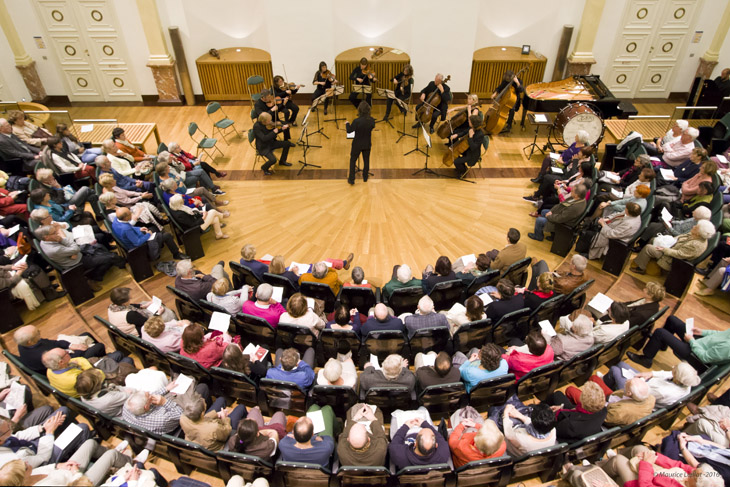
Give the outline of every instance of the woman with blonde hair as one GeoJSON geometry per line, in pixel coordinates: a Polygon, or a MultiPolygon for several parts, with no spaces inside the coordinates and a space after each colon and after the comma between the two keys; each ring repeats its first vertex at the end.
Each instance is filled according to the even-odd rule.
{"type": "Polygon", "coordinates": [[[225,308],[227,312],[233,315],[241,311],[244,302],[248,300],[248,295],[250,286],[246,285],[240,290],[231,291],[231,285],[227,279],[217,279],[213,285],[210,292],[206,295],[206,300],[225,308]]]}
{"type": "Polygon", "coordinates": [[[607,415],[606,398],[603,390],[597,383],[588,381],[579,389],[573,386],[569,386],[564,393],[560,391],[553,393],[547,400],[556,415],[556,422],[557,441],[571,443],[600,432],[607,415]]]}
{"type": "MultiPolygon", "coordinates": [[[[140,201],[129,207],[132,214],[130,224],[135,226],[148,227],[152,226],[156,227],[158,231],[163,231],[163,227],[169,222],[166,217],[162,214],[156,206],[146,201],[140,201]]],[[[118,201],[117,198],[113,192],[103,192],[99,197],[99,202],[102,203],[104,212],[108,214],[115,214],[116,210],[121,207],[117,205],[118,201]]]]}
{"type": "Polygon", "coordinates": [[[169,199],[169,206],[171,215],[180,226],[185,230],[199,226],[202,231],[206,230],[212,225],[214,229],[216,240],[227,239],[230,237],[223,233],[221,228],[226,225],[220,221],[224,218],[223,214],[214,209],[206,210],[202,210],[202,215],[200,210],[190,208],[185,205],[182,195],[176,194],[169,199]]]}
{"type": "Polygon", "coordinates": [[[539,307],[542,303],[550,299],[554,296],[553,285],[554,287],[554,275],[550,272],[544,272],[538,276],[537,283],[537,289],[530,291],[532,290],[525,289],[524,294],[524,307],[530,308],[531,312],[539,307]]]}
{"type": "Polygon", "coordinates": [[[287,270],[285,263],[284,257],[281,255],[276,255],[271,261],[268,268],[268,273],[279,275],[284,277],[288,279],[292,284],[297,291],[299,290],[299,285],[298,281],[299,277],[296,273],[291,270],[287,270]]]}
{"type": "Polygon", "coordinates": [[[24,112],[18,110],[9,112],[7,119],[12,127],[13,136],[14,135],[27,144],[40,148],[42,145],[46,144],[53,135],[46,129],[35,125],[28,121],[24,112]]]}

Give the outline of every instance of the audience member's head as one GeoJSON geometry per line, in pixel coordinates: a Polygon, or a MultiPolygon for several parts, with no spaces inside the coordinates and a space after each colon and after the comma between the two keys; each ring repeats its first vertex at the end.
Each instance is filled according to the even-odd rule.
{"type": "Polygon", "coordinates": [[[184,211],[183,208],[185,206],[183,197],[180,193],[175,193],[169,200],[169,206],[170,210],[175,211],[184,211]]]}
{"type": "Polygon", "coordinates": [[[434,302],[427,294],[419,299],[417,307],[421,315],[426,315],[431,313],[435,311],[434,308],[434,302]]]}
{"type": "Polygon", "coordinates": [[[193,323],[184,328],[182,335],[182,349],[189,354],[195,354],[204,346],[204,330],[200,325],[193,323]]]}
{"type": "Polygon", "coordinates": [[[229,344],[224,351],[221,362],[221,367],[230,370],[243,373],[247,375],[251,375],[250,362],[250,358],[247,354],[243,354],[239,346],[235,344],[229,344]]]}
{"type": "Polygon", "coordinates": [[[298,351],[294,348],[290,348],[283,350],[282,355],[280,362],[283,370],[286,371],[291,371],[297,366],[300,361],[300,356],[298,351]]]}
{"type": "Polygon", "coordinates": [[[641,215],[641,208],[637,203],[633,202],[630,202],[626,204],[625,211],[626,215],[630,216],[631,217],[637,217],[641,215]]]}
{"type": "Polygon", "coordinates": [[[682,144],[688,144],[695,141],[699,135],[699,130],[694,127],[689,127],[682,131],[681,140],[682,144]]]}
{"type": "Polygon", "coordinates": [[[325,364],[323,370],[323,376],[330,384],[335,385],[342,376],[342,365],[340,361],[334,358],[330,358],[325,364]]]}
{"type": "Polygon", "coordinates": [[[335,323],[341,326],[345,326],[350,324],[350,313],[347,307],[343,303],[336,306],[334,313],[334,319],[335,323]]]}
{"type": "Polygon", "coordinates": [[[623,323],[629,320],[630,314],[630,310],[626,304],[620,302],[614,301],[610,306],[608,312],[609,316],[613,321],[613,322],[618,324],[623,323]]]}
{"type": "Polygon", "coordinates": [[[40,334],[37,328],[33,325],[27,325],[19,328],[15,331],[13,336],[14,340],[18,346],[25,346],[27,347],[35,345],[40,339],[40,334]]]}
{"type": "Polygon", "coordinates": [[[116,154],[118,149],[116,147],[114,140],[110,139],[105,139],[101,144],[102,151],[106,154],[112,154],[112,155],[116,154]]]}
{"type": "Polygon", "coordinates": [[[627,380],[624,387],[625,394],[630,397],[637,401],[644,401],[649,397],[650,393],[649,386],[643,378],[639,377],[634,377],[627,380]]]}
{"type": "Polygon", "coordinates": [[[553,290],[554,282],[554,275],[550,272],[545,272],[540,274],[537,281],[537,285],[539,290],[543,292],[548,292],[553,290]]]}
{"type": "Polygon", "coordinates": [[[507,238],[509,243],[514,245],[515,244],[520,241],[521,236],[520,231],[515,228],[510,228],[507,234],[507,238]]]}
{"type": "Polygon", "coordinates": [[[434,364],[434,368],[436,372],[440,377],[444,377],[451,371],[452,367],[452,361],[450,355],[444,351],[442,351],[437,354],[434,364]]]}
{"type": "Polygon", "coordinates": [[[588,316],[580,313],[572,323],[571,332],[575,335],[579,337],[584,337],[588,336],[592,334],[593,328],[593,320],[588,316]]]}
{"type": "Polygon", "coordinates": [[[641,154],[636,157],[636,158],[634,162],[634,166],[645,168],[653,168],[652,164],[650,156],[647,154],[641,154]]]}
{"type": "Polygon", "coordinates": [[[216,296],[221,297],[225,296],[230,290],[231,288],[230,284],[227,279],[221,278],[216,280],[213,284],[211,288],[211,292],[216,296]]]}
{"type": "Polygon", "coordinates": [[[489,270],[489,265],[492,261],[487,254],[477,254],[477,260],[475,264],[478,271],[483,272],[489,270]]]}
{"type": "Polygon", "coordinates": [[[515,292],[515,287],[511,280],[503,278],[498,281],[496,288],[500,295],[500,300],[510,300],[514,296],[515,292]]]}
{"type": "Polygon", "coordinates": [[[30,199],[34,205],[47,205],[50,198],[50,193],[46,190],[42,188],[37,188],[33,190],[29,194],[30,199]]]}
{"type": "Polygon", "coordinates": [[[137,391],[128,398],[125,404],[126,409],[134,416],[140,416],[148,412],[151,407],[151,395],[149,392],[141,391],[137,391]]]}
{"type": "Polygon", "coordinates": [[[0,485],[7,486],[25,486],[32,485],[31,475],[33,468],[23,460],[19,459],[9,461],[0,468],[0,485]]]}
{"type": "Polygon", "coordinates": [[[500,448],[505,441],[503,433],[499,429],[495,422],[490,419],[486,419],[479,430],[474,437],[474,445],[485,457],[489,457],[495,454],[500,448]]]}
{"type": "Polygon", "coordinates": [[[293,434],[295,441],[299,444],[307,444],[312,438],[314,433],[312,420],[309,417],[305,416],[298,419],[295,423],[293,429],[293,434]]]}
{"type": "Polygon", "coordinates": [[[307,313],[308,309],[306,298],[300,293],[296,293],[291,296],[287,302],[286,308],[289,315],[293,318],[297,318],[303,316],[307,313]]]}
{"type": "Polygon", "coordinates": [[[152,338],[156,338],[162,335],[165,330],[165,324],[163,320],[160,316],[152,316],[146,320],[143,327],[144,332],[152,338]]]}
{"type": "Polygon", "coordinates": [[[434,432],[431,428],[422,428],[417,434],[414,452],[415,454],[421,456],[427,456],[437,449],[438,446],[434,432]]]}
{"type": "Polygon", "coordinates": [[[479,354],[481,366],[488,371],[493,371],[499,368],[504,352],[500,347],[493,343],[486,343],[481,349],[479,354]]]}
{"type": "Polygon", "coordinates": [[[242,419],[237,426],[236,435],[237,440],[235,443],[235,451],[240,452],[244,452],[248,446],[250,446],[255,441],[259,434],[259,430],[257,422],[251,419],[242,419]]]}
{"type": "Polygon", "coordinates": [[[398,281],[404,284],[412,280],[412,273],[411,269],[408,265],[404,264],[399,266],[396,272],[396,277],[398,281]]]}
{"type": "Polygon", "coordinates": [[[196,422],[201,420],[206,410],[206,405],[204,399],[200,396],[198,396],[193,399],[186,401],[183,410],[183,415],[192,421],[196,422]]]}
{"type": "Polygon", "coordinates": [[[115,287],[110,294],[110,299],[111,303],[117,306],[121,306],[125,305],[130,302],[130,297],[131,289],[127,287],[115,287]]]}
{"type": "Polygon", "coordinates": [[[131,212],[129,208],[123,207],[119,207],[115,212],[116,219],[122,222],[127,222],[131,220],[131,212]]]}
{"type": "Polygon", "coordinates": [[[324,261],[320,261],[312,265],[312,270],[311,272],[314,278],[319,279],[323,279],[326,275],[328,271],[328,267],[324,261]]]}
{"type": "Polygon", "coordinates": [[[184,278],[192,278],[194,275],[194,265],[190,259],[184,259],[177,262],[176,266],[176,270],[177,276],[184,278]]]}
{"type": "Polygon", "coordinates": [[[556,422],[556,418],[555,414],[547,403],[539,403],[531,406],[530,415],[531,424],[537,433],[543,435],[547,435],[554,429],[556,422]]]}
{"type": "Polygon", "coordinates": [[[351,274],[351,276],[354,284],[358,285],[362,284],[365,276],[364,274],[364,270],[360,266],[356,266],[352,269],[351,274]]]}
{"type": "Polygon", "coordinates": [[[77,377],[75,387],[78,394],[84,398],[90,398],[94,395],[102,390],[105,379],[105,375],[101,370],[94,368],[93,368],[82,371],[77,377]]]}
{"type": "Polygon", "coordinates": [[[35,171],[36,178],[40,183],[49,184],[53,182],[54,176],[53,170],[48,168],[41,168],[35,171]]]}
{"type": "Polygon", "coordinates": [[[52,217],[46,208],[35,208],[30,214],[30,219],[40,225],[49,225],[53,223],[52,217]]]}
{"type": "Polygon", "coordinates": [[[666,291],[664,286],[654,281],[649,281],[646,285],[644,289],[644,293],[654,302],[660,302],[664,299],[666,295],[666,291]]]}
{"type": "Polygon", "coordinates": [[[389,311],[386,305],[382,303],[377,303],[374,309],[374,315],[377,320],[381,322],[385,322],[389,317],[389,311]]]}
{"type": "Polygon", "coordinates": [[[437,259],[436,264],[434,268],[435,273],[441,276],[448,276],[452,271],[452,266],[450,261],[448,257],[442,255],[437,259]]]}
{"type": "Polygon", "coordinates": [[[370,440],[366,426],[364,424],[357,422],[351,428],[348,434],[347,440],[351,447],[356,450],[362,450],[369,444],[370,440]]]}
{"type": "Polygon", "coordinates": [[[655,179],[656,178],[656,174],[652,167],[644,167],[641,171],[639,175],[639,179],[643,182],[649,182],[655,179]]]}
{"type": "Polygon", "coordinates": [[[692,212],[692,216],[695,221],[706,220],[710,220],[712,215],[712,211],[708,207],[704,206],[699,206],[692,212]]]}
{"type": "Polygon", "coordinates": [[[481,299],[475,295],[471,295],[465,302],[466,316],[469,321],[478,321],[484,318],[484,305],[481,299]]]}
{"type": "Polygon", "coordinates": [[[572,271],[582,274],[585,270],[587,266],[587,261],[586,257],[576,253],[571,259],[571,263],[572,271]]]}
{"type": "Polygon", "coordinates": [[[273,274],[280,275],[286,271],[286,267],[283,255],[276,255],[271,261],[269,265],[269,272],[273,274]]]}
{"type": "Polygon", "coordinates": [[[538,330],[531,330],[528,334],[525,340],[525,343],[528,347],[529,352],[533,355],[540,356],[544,354],[547,347],[547,343],[542,333],[538,330]]]}
{"type": "MultiPolygon", "coordinates": [[[[159,185],[162,190],[168,193],[175,193],[178,186],[177,182],[173,179],[171,178],[170,178],[162,180],[159,185]]],[[[167,165],[164,166],[167,167],[167,165]]]]}
{"type": "Polygon", "coordinates": [[[101,174],[99,177],[99,183],[101,187],[106,189],[110,189],[114,188],[117,184],[118,183],[114,180],[114,176],[110,174],[107,172],[108,173],[101,174]]]}
{"type": "Polygon", "coordinates": [[[59,348],[54,348],[43,353],[41,360],[43,365],[47,368],[51,370],[59,370],[65,368],[68,364],[70,360],[70,356],[66,350],[59,348]]]}
{"type": "Polygon", "coordinates": [[[581,200],[585,199],[587,192],[587,187],[583,184],[576,184],[578,185],[574,186],[571,192],[572,197],[577,200],[581,200]]]}
{"type": "Polygon", "coordinates": [[[580,398],[583,409],[591,413],[597,412],[604,408],[606,404],[606,398],[604,393],[600,386],[594,382],[588,381],[580,388],[581,392],[580,398]]]}
{"type": "Polygon", "coordinates": [[[117,201],[115,194],[111,192],[106,192],[98,196],[98,200],[108,209],[115,208],[117,201]]]}
{"type": "Polygon", "coordinates": [[[272,297],[273,293],[273,285],[266,283],[261,283],[257,289],[256,294],[257,301],[264,303],[269,303],[272,297]]]}
{"type": "Polygon", "coordinates": [[[672,373],[673,381],[680,386],[689,387],[693,387],[699,385],[701,381],[696,369],[687,362],[685,361],[681,361],[672,368],[672,373]]]}
{"type": "Polygon", "coordinates": [[[401,371],[403,367],[403,359],[400,355],[396,354],[391,354],[386,357],[383,361],[382,366],[382,371],[385,378],[389,380],[393,380],[397,379],[400,375],[401,371]]]}
{"type": "Polygon", "coordinates": [[[246,244],[242,247],[241,251],[241,255],[244,261],[250,261],[254,260],[256,253],[257,249],[256,248],[253,244],[246,244]]]}
{"type": "Polygon", "coordinates": [[[644,199],[648,197],[651,193],[651,190],[649,186],[645,185],[638,185],[634,191],[634,197],[638,198],[642,198],[644,199]]]}

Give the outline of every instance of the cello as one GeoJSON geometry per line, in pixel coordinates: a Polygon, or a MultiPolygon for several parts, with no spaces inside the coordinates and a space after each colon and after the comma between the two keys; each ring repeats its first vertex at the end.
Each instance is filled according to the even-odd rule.
{"type": "Polygon", "coordinates": [[[518,72],[501,92],[494,99],[492,105],[485,114],[485,130],[486,134],[493,134],[501,132],[506,124],[510,112],[514,107],[517,101],[517,96],[516,91],[512,89],[514,80],[531,67],[527,65],[518,72]]]}
{"type": "MultiPolygon", "coordinates": [[[[417,110],[416,117],[417,121],[423,124],[426,124],[430,122],[432,118],[434,109],[441,104],[441,93],[437,88],[426,98],[424,102],[417,110]]],[[[450,80],[450,74],[441,82],[445,85],[450,80]]]]}
{"type": "Polygon", "coordinates": [[[469,134],[467,133],[455,141],[449,149],[444,154],[442,158],[442,164],[450,167],[454,165],[454,160],[460,156],[469,149],[469,134]]]}

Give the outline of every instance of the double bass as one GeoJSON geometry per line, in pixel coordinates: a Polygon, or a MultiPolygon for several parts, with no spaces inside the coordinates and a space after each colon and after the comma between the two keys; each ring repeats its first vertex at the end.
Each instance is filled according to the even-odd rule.
{"type": "Polygon", "coordinates": [[[517,94],[513,87],[514,80],[531,67],[528,65],[518,72],[507,85],[494,99],[492,105],[485,114],[485,130],[486,134],[493,134],[501,132],[506,124],[510,112],[514,107],[517,102],[517,94]]]}
{"type": "MultiPolygon", "coordinates": [[[[441,103],[441,90],[436,89],[427,97],[422,105],[417,109],[416,118],[420,123],[425,124],[429,123],[431,121],[435,107],[438,107],[441,103]]],[[[450,81],[450,74],[441,82],[444,84],[450,81]]]]}

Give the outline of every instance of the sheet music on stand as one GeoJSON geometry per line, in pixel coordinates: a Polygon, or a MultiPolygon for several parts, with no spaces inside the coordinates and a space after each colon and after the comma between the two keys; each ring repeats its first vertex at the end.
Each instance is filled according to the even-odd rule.
{"type": "Polygon", "coordinates": [[[424,124],[421,124],[421,127],[423,134],[425,140],[428,148],[430,148],[432,147],[430,134],[428,132],[426,129],[424,124]]]}
{"type": "MultiPolygon", "coordinates": [[[[323,104],[328,95],[324,94],[313,100],[308,112],[316,111],[317,117],[317,130],[311,133],[307,134],[307,138],[314,135],[318,133],[328,139],[330,138],[324,133],[323,129],[320,125],[319,110],[315,110],[319,105],[323,104]]],[[[316,146],[310,145],[310,147],[322,147],[320,146],[316,146]]]]}
{"type": "Polygon", "coordinates": [[[353,91],[351,92],[355,93],[368,95],[366,94],[372,94],[372,86],[370,85],[363,85],[353,84],[352,87],[353,91]]]}
{"type": "MultiPolygon", "coordinates": [[[[308,134],[309,118],[310,114],[315,107],[325,98],[325,95],[322,96],[317,98],[313,101],[312,105],[308,110],[301,124],[302,128],[298,142],[303,148],[303,160],[298,161],[302,165],[297,174],[298,176],[307,166],[312,167],[321,168],[321,165],[312,164],[307,161],[307,153],[310,148],[321,148],[321,146],[309,144],[308,140],[309,136],[321,131],[320,129],[312,134],[308,134]]],[[[317,115],[318,123],[319,121],[319,115],[317,115]]],[[[328,138],[323,132],[321,134],[328,138]]]]}

